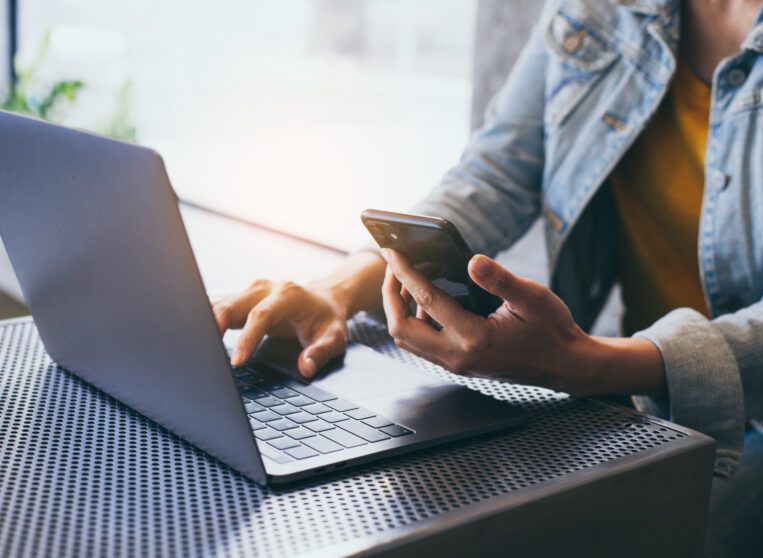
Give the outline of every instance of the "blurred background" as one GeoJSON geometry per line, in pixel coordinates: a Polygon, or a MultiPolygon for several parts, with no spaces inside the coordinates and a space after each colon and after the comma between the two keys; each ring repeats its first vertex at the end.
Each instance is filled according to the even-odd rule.
{"type": "Polygon", "coordinates": [[[17,0],[17,75],[32,70],[26,93],[43,98],[58,83],[68,83],[72,99],[62,100],[49,117],[66,124],[138,141],[162,152],[180,198],[347,250],[360,232],[358,210],[367,206],[404,209],[421,197],[459,156],[468,135],[477,0],[217,0],[213,2],[190,0],[17,0]]]}
{"type": "MultiPolygon", "coordinates": [[[[458,159],[472,130],[480,125],[485,104],[505,80],[544,3],[539,0],[220,0],[211,3],[196,0],[0,0],[0,105],[4,108],[154,147],[164,156],[172,183],[184,205],[218,213],[327,246],[338,252],[355,249],[367,239],[358,214],[367,207],[404,211],[429,191],[458,159]]],[[[501,260],[518,273],[545,282],[547,271],[540,230],[537,226],[501,260]]],[[[231,263],[202,255],[200,265],[209,289],[234,289],[261,271],[242,265],[238,276],[231,275],[231,263]]],[[[23,313],[20,291],[0,243],[0,316],[23,313]]],[[[222,245],[235,233],[220,229],[217,238],[189,221],[194,215],[184,212],[196,253],[225,253],[222,245]]]]}

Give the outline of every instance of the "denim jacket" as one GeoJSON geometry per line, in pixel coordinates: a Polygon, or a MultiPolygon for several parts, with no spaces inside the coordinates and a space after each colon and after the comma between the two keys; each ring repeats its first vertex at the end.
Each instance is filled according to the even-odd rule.
{"type": "MultiPolygon", "coordinates": [[[[508,80],[488,106],[485,125],[474,134],[461,160],[416,208],[419,213],[439,215],[453,221],[475,251],[494,255],[518,240],[538,217],[543,218],[552,288],[568,304],[579,326],[589,330],[618,276],[617,212],[606,180],[655,113],[674,76],[680,25],[680,0],[549,0],[508,80]]],[[[637,335],[651,340],[662,352],[668,388],[667,401],[635,397],[637,407],[716,437],[717,447],[716,474],[730,477],[740,459],[746,420],[763,415],[763,13],[736,55],[723,61],[714,73],[703,201],[697,251],[703,289],[712,320],[686,307],[674,310],[637,335]]]]}

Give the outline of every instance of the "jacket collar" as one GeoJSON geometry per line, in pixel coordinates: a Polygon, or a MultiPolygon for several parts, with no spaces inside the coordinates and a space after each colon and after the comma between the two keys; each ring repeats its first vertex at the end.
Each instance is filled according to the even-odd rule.
{"type": "Polygon", "coordinates": [[[653,15],[657,15],[673,9],[680,0],[609,0],[613,3],[619,5],[636,12],[653,15]]]}

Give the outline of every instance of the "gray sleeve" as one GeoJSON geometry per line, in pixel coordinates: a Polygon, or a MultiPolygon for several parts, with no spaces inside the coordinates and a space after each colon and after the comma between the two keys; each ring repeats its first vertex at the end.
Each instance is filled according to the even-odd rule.
{"type": "Polygon", "coordinates": [[[763,416],[763,302],[759,302],[736,312],[710,320],[690,309],[678,309],[668,314],[649,328],[634,335],[651,340],[662,353],[668,389],[668,400],[663,402],[644,397],[634,397],[638,409],[664,416],[676,422],[714,437],[717,443],[716,474],[723,476],[732,476],[742,455],[746,420],[763,416]]]}

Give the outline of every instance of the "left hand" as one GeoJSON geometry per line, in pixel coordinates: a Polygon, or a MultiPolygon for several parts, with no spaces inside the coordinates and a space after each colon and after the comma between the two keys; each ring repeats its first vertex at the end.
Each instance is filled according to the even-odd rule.
{"type": "MultiPolygon", "coordinates": [[[[541,386],[579,396],[606,392],[614,386],[601,381],[601,367],[594,365],[594,358],[616,353],[606,351],[607,345],[588,335],[575,323],[570,311],[559,297],[539,283],[515,276],[493,260],[483,255],[473,256],[468,269],[471,279],[485,290],[502,298],[505,302],[486,319],[462,308],[456,301],[425,278],[399,253],[389,249],[383,251],[388,267],[382,293],[389,331],[398,346],[458,374],[491,378],[541,386]],[[417,315],[412,315],[407,304],[411,297],[418,306],[417,315]],[[430,324],[430,317],[442,326],[440,332],[430,324]]],[[[646,340],[634,340],[647,343],[659,356],[659,351],[646,340]]]]}

